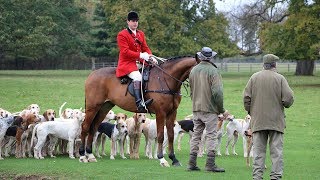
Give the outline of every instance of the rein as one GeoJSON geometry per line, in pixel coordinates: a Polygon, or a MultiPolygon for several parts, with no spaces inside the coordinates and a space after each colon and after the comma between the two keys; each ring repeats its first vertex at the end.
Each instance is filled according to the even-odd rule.
{"type": "MultiPolygon", "coordinates": [[[[188,94],[189,94],[187,86],[189,86],[189,81],[186,80],[187,82],[182,81],[178,79],[170,74],[165,70],[158,65],[157,64],[153,64],[153,66],[154,66],[160,70],[163,71],[161,72],[167,75],[171,78],[178,82],[178,83],[182,84],[185,89],[187,93],[188,94]]],[[[170,90],[165,90],[161,89],[163,90],[147,90],[147,92],[163,93],[165,94],[180,95],[180,96],[183,95],[179,92],[174,92],[169,89],[170,90]]],[[[159,58],[155,56],[153,56],[158,62],[158,58],[159,59],[163,62],[164,62],[163,58],[159,58]]],[[[187,97],[189,96],[185,96],[183,97],[187,97]]],[[[159,81],[159,76],[158,79],[159,81]]],[[[167,86],[168,88],[168,85],[167,86]]]]}

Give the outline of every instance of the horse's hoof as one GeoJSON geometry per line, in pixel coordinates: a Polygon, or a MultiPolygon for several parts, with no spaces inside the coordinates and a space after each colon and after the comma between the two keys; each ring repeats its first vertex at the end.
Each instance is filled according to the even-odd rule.
{"type": "Polygon", "coordinates": [[[79,161],[80,162],[87,163],[88,161],[86,157],[87,156],[80,156],[79,161]]]}
{"type": "Polygon", "coordinates": [[[171,164],[176,167],[181,166],[182,166],[180,162],[178,161],[174,163],[171,164]]]}
{"type": "Polygon", "coordinates": [[[163,167],[170,167],[169,163],[163,158],[161,158],[160,161],[160,165],[163,167]]]}
{"type": "Polygon", "coordinates": [[[97,162],[97,161],[94,155],[93,154],[89,154],[87,159],[89,163],[90,162],[97,162]]]}

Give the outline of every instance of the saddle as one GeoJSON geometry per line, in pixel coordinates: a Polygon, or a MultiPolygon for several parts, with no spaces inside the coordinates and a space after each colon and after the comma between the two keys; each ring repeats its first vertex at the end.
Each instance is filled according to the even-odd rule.
{"type": "MultiPolygon", "coordinates": [[[[134,95],[134,93],[133,82],[131,78],[127,76],[122,76],[124,77],[120,77],[120,83],[123,84],[128,84],[127,88],[127,92],[129,92],[133,97],[134,95]]],[[[142,87],[144,93],[146,88],[146,87],[148,80],[149,82],[149,77],[151,68],[152,67],[149,66],[145,67],[142,75],[142,87]]],[[[141,69],[139,70],[140,72],[141,74],[141,69]]]]}

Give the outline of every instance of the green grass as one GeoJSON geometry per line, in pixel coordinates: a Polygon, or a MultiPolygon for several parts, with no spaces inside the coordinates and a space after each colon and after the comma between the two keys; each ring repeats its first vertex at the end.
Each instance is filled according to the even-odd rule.
{"type": "MultiPolygon", "coordinates": [[[[247,168],[243,157],[242,142],[240,138],[237,147],[238,156],[228,156],[217,157],[217,164],[226,169],[226,173],[221,174],[207,173],[203,170],[199,172],[186,172],[189,150],[188,137],[184,136],[182,144],[182,151],[176,151],[176,156],[184,166],[180,167],[161,168],[158,160],[150,160],[144,157],[144,149],[140,148],[140,160],[121,159],[118,155],[115,160],[110,160],[108,156],[101,159],[96,163],[83,164],[78,162],[78,159],[72,160],[65,156],[59,156],[55,158],[47,158],[43,160],[38,160],[31,158],[24,159],[6,158],[0,162],[0,179],[13,179],[19,177],[65,179],[251,179],[251,168],[247,168]]],[[[287,120],[287,127],[285,131],[284,156],[284,179],[320,179],[318,171],[320,148],[320,123],[319,119],[320,99],[320,73],[312,77],[297,77],[290,74],[284,74],[295,94],[295,101],[292,107],[286,110],[287,120]]],[[[35,103],[39,104],[42,112],[47,109],[51,108],[57,111],[61,104],[66,101],[66,107],[77,108],[84,107],[84,82],[90,71],[66,71],[59,70],[55,71],[0,71],[0,107],[12,112],[20,111],[30,104],[35,103]]],[[[224,91],[224,107],[238,118],[243,118],[246,114],[243,107],[242,96],[243,89],[252,73],[223,73],[224,91]]],[[[181,119],[192,113],[190,95],[183,89],[183,98],[178,111],[177,120],[181,119]]],[[[268,155],[267,160],[267,168],[264,178],[269,179],[271,163],[268,155]]],[[[198,158],[199,168],[204,169],[205,158],[198,158]]],[[[225,137],[223,137],[222,152],[224,154],[225,137]]],[[[124,112],[115,106],[114,112],[124,112]]],[[[108,143],[107,154],[111,151],[108,143]]],[[[140,147],[144,147],[144,139],[140,147]]]]}

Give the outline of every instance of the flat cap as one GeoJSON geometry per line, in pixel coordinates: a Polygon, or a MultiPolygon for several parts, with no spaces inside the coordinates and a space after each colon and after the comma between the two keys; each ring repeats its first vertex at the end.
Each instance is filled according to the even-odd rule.
{"type": "Polygon", "coordinates": [[[267,54],[263,56],[263,63],[268,64],[276,62],[279,60],[279,57],[275,55],[271,54],[267,54]]]}

